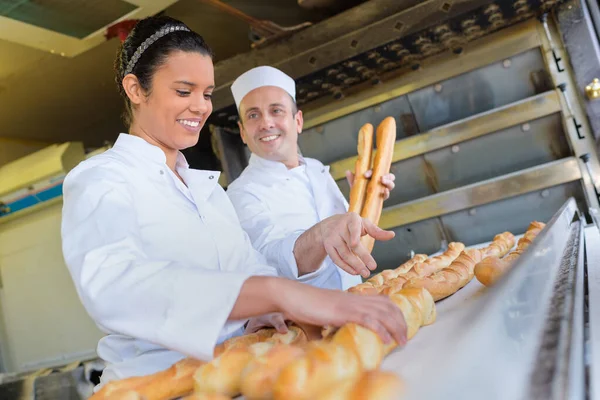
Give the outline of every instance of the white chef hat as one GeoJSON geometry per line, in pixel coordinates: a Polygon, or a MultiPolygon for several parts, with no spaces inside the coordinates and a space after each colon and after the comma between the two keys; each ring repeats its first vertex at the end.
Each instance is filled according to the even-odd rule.
{"type": "Polygon", "coordinates": [[[278,87],[286,91],[291,96],[294,101],[296,100],[295,95],[296,94],[295,81],[289,76],[278,69],[268,66],[258,66],[246,72],[237,78],[231,86],[231,90],[238,110],[242,99],[251,91],[260,87],[267,86],[273,86],[278,87]]]}

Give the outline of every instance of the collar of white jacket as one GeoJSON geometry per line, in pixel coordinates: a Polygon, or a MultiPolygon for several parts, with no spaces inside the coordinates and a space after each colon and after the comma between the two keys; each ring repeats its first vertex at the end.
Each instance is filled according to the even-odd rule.
{"type": "Polygon", "coordinates": [[[278,87],[286,91],[291,96],[294,101],[296,100],[296,92],[295,81],[289,76],[280,70],[269,66],[259,66],[248,71],[238,77],[231,86],[231,89],[238,111],[242,100],[250,91],[265,86],[273,86],[278,87]]]}

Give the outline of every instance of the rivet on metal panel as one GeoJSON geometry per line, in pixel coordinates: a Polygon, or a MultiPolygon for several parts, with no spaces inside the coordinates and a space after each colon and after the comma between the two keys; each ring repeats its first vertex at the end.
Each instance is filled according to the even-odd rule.
{"type": "Polygon", "coordinates": [[[438,84],[434,85],[434,91],[438,93],[440,93],[441,92],[443,88],[441,84],[438,84]]]}
{"type": "Polygon", "coordinates": [[[453,153],[457,153],[461,150],[460,149],[459,145],[453,145],[451,149],[451,152],[453,153]]]}
{"type": "Polygon", "coordinates": [[[356,40],[352,40],[350,44],[350,45],[352,48],[356,48],[358,45],[358,41],[356,40]]]}
{"type": "Polygon", "coordinates": [[[320,134],[324,132],[324,128],[321,126],[319,126],[315,128],[315,130],[317,133],[321,133],[320,134]]]}
{"type": "Polygon", "coordinates": [[[594,78],[592,82],[588,85],[585,87],[586,94],[589,100],[592,100],[600,98],[600,81],[598,78],[594,78]]]}
{"type": "Polygon", "coordinates": [[[521,126],[522,131],[527,132],[531,129],[530,124],[528,123],[526,123],[521,126]]]}
{"type": "Polygon", "coordinates": [[[452,6],[452,4],[448,2],[446,2],[442,5],[441,10],[447,13],[449,12],[452,6]]]}
{"type": "Polygon", "coordinates": [[[470,209],[468,213],[469,213],[470,216],[472,216],[476,215],[476,209],[472,208],[474,209],[470,209]]]}
{"type": "Polygon", "coordinates": [[[461,54],[463,52],[463,48],[462,47],[458,47],[454,49],[453,48],[453,53],[456,54],[461,54]]]}
{"type": "Polygon", "coordinates": [[[381,106],[377,105],[379,106],[375,106],[374,108],[374,112],[376,113],[380,113],[382,110],[381,106]]]}
{"type": "Polygon", "coordinates": [[[543,198],[547,198],[548,197],[550,193],[548,189],[544,189],[541,193],[541,197],[543,198]]]}
{"type": "Polygon", "coordinates": [[[404,29],[404,24],[400,21],[395,24],[394,29],[398,31],[402,31],[403,27],[404,29]]]}
{"type": "Polygon", "coordinates": [[[502,64],[504,68],[509,68],[511,65],[511,60],[509,59],[505,59],[507,60],[504,60],[502,64]]]}
{"type": "Polygon", "coordinates": [[[308,59],[310,60],[308,60],[311,65],[315,65],[317,60],[315,60],[317,59],[313,56],[308,59]]]}

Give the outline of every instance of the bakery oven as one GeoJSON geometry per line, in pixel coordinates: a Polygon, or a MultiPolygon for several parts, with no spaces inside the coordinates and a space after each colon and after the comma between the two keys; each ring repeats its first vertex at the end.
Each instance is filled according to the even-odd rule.
{"type": "Polygon", "coordinates": [[[396,189],[385,203],[379,226],[396,231],[393,241],[376,244],[373,252],[381,270],[394,268],[419,253],[431,255],[445,250],[450,242],[463,242],[467,247],[487,244],[497,234],[508,230],[519,237],[533,220],[546,222],[546,228],[499,283],[487,289],[475,280],[454,295],[437,303],[438,321],[421,332],[404,348],[387,357],[382,368],[397,371],[406,380],[409,398],[514,399],[582,398],[600,396],[600,267],[599,199],[600,179],[597,143],[600,131],[600,49],[598,45],[600,14],[596,1],[511,0],[507,1],[394,1],[372,0],[277,43],[216,64],[216,79],[223,84],[215,91],[212,130],[215,150],[230,181],[245,167],[248,155],[236,133],[236,112],[227,85],[242,71],[262,63],[277,66],[297,79],[298,102],[305,115],[304,131],[299,139],[302,154],[328,164],[344,195],[350,195],[344,172],[355,167],[358,131],[367,121],[375,126],[388,116],[396,118],[397,132],[392,168],[396,176],[396,189]]]}

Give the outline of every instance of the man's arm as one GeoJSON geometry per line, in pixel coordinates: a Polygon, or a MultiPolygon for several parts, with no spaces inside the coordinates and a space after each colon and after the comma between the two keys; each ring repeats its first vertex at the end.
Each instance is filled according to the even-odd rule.
{"type": "Polygon", "coordinates": [[[313,254],[307,257],[308,253],[314,253],[318,247],[313,247],[319,240],[314,230],[309,233],[303,229],[291,231],[281,224],[281,221],[276,221],[274,215],[265,203],[252,194],[242,190],[228,190],[228,194],[234,207],[243,228],[248,235],[255,249],[261,253],[269,265],[276,267],[279,275],[306,283],[311,283],[319,278],[323,269],[321,269],[326,253],[322,251],[322,255],[314,257],[313,254]],[[311,244],[312,250],[306,250],[305,244],[311,244]],[[301,260],[302,267],[298,269],[297,260],[301,260]],[[299,244],[298,241],[301,236],[305,236],[299,244]]]}

